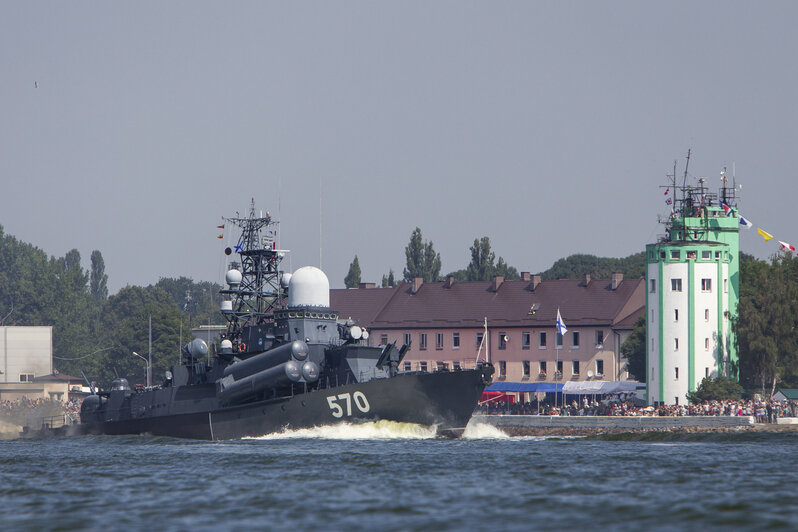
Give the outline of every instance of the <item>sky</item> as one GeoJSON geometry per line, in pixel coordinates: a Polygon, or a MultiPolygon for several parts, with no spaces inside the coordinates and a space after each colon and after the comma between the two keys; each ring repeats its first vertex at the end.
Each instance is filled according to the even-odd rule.
{"type": "Polygon", "coordinates": [[[404,250],[416,226],[442,256],[442,274],[467,266],[474,238],[490,237],[493,251],[520,271],[541,272],[558,259],[578,252],[616,258],[641,251],[665,231],[657,219],[668,212],[661,189],[675,162],[681,175],[688,149],[692,150],[688,181],[705,176],[714,190],[725,166],[741,185],[739,212],[777,238],[766,244],[755,230],[741,232],[741,250],[766,259],[778,250],[774,240],[798,242],[791,197],[797,197],[798,119],[797,2],[589,1],[215,2],[3,2],[0,23],[0,222],[5,232],[59,257],[76,247],[87,268],[92,250],[102,251],[111,294],[128,285],[147,285],[169,276],[222,283],[227,266],[223,249],[237,238],[228,227],[218,240],[221,217],[247,213],[251,202],[280,221],[280,246],[291,251],[282,265],[289,271],[305,265],[322,266],[334,288],[341,287],[353,257],[358,256],[364,282],[378,282],[391,268],[399,278],[405,265],[404,250]]]}

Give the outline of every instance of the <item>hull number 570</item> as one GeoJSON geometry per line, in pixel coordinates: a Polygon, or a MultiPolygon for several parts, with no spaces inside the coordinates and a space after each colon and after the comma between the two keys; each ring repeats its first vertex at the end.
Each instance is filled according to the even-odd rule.
{"type": "Polygon", "coordinates": [[[332,417],[341,418],[345,415],[352,416],[352,402],[360,412],[365,413],[370,410],[370,405],[364,393],[357,391],[351,394],[347,393],[327,397],[327,401],[332,411],[332,417]]]}

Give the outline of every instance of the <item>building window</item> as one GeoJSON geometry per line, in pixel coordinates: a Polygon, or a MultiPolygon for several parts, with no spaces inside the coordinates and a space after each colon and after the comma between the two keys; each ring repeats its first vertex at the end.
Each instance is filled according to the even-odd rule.
{"type": "Polygon", "coordinates": [[[531,336],[530,332],[523,332],[522,335],[522,349],[530,349],[531,343],[531,336]]]}
{"type": "Polygon", "coordinates": [[[656,291],[656,281],[655,279],[651,279],[650,282],[650,293],[655,293],[656,291]]]}
{"type": "Polygon", "coordinates": [[[711,278],[702,278],[701,281],[701,288],[702,292],[711,292],[712,288],[712,282],[711,278]]]}
{"type": "Polygon", "coordinates": [[[540,332],[539,335],[539,348],[544,349],[546,348],[547,344],[547,339],[546,332],[540,332]]]}
{"type": "Polygon", "coordinates": [[[412,337],[411,333],[404,333],[404,344],[409,346],[412,342],[412,337]]]}
{"type": "Polygon", "coordinates": [[[453,361],[453,370],[456,371],[460,371],[461,369],[461,365],[460,361],[453,361]]]}
{"type": "Polygon", "coordinates": [[[596,360],[596,375],[599,376],[603,376],[604,372],[604,361],[602,360],[596,360]]]}
{"type": "Polygon", "coordinates": [[[563,361],[559,360],[560,361],[556,361],[556,372],[561,375],[562,375],[563,365],[563,361]]]}
{"type": "Polygon", "coordinates": [[[529,378],[530,374],[530,368],[531,366],[530,361],[526,360],[523,361],[522,372],[522,377],[527,378],[529,378]]]}
{"type": "Polygon", "coordinates": [[[442,333],[436,333],[436,349],[439,350],[443,349],[444,338],[444,334],[442,333]]]}
{"type": "Polygon", "coordinates": [[[674,338],[674,350],[677,351],[678,351],[679,347],[679,342],[678,338],[674,338]]]}
{"type": "Polygon", "coordinates": [[[709,309],[705,309],[705,321],[708,322],[710,318],[709,311],[709,309]]]}
{"type": "Polygon", "coordinates": [[[723,279],[724,291],[724,293],[728,293],[728,279],[723,279]]]}
{"type": "Polygon", "coordinates": [[[696,251],[692,250],[688,251],[687,252],[687,259],[690,259],[695,260],[696,258],[696,251]]]}
{"type": "Polygon", "coordinates": [[[388,341],[388,335],[386,334],[381,334],[380,341],[380,345],[387,345],[388,341]]]}
{"type": "Polygon", "coordinates": [[[427,349],[427,334],[425,333],[420,333],[419,338],[419,347],[422,351],[427,349]]]}
{"type": "Polygon", "coordinates": [[[411,371],[411,362],[404,362],[404,371],[408,372],[411,371]]]}
{"type": "Polygon", "coordinates": [[[671,279],[672,291],[679,292],[683,291],[682,290],[682,282],[681,278],[674,278],[676,279],[671,279]]]}
{"type": "Polygon", "coordinates": [[[555,334],[555,348],[558,349],[562,349],[563,343],[563,339],[562,335],[558,332],[556,333],[555,334]]]}
{"type": "Polygon", "coordinates": [[[27,373],[25,374],[20,374],[19,382],[33,382],[34,380],[34,374],[31,374],[27,373]]]}
{"type": "Polygon", "coordinates": [[[678,309],[674,309],[674,321],[677,321],[677,323],[679,318],[678,313],[678,309]]]}
{"type": "Polygon", "coordinates": [[[573,360],[572,363],[572,375],[577,376],[580,374],[580,362],[577,360],[573,360]]]}
{"type": "Polygon", "coordinates": [[[705,350],[708,351],[710,346],[709,338],[705,338],[705,350]]]}
{"type": "Polygon", "coordinates": [[[679,368],[677,367],[675,367],[675,380],[678,380],[679,378],[679,368]]]}
{"type": "Polygon", "coordinates": [[[661,251],[660,254],[660,259],[664,260],[665,258],[666,260],[666,253],[665,251],[661,251]]]}
{"type": "Polygon", "coordinates": [[[476,334],[476,348],[480,348],[482,345],[484,334],[483,332],[479,332],[477,333],[476,334]]]}
{"type": "Polygon", "coordinates": [[[711,252],[709,251],[702,251],[702,259],[708,260],[711,259],[711,252]]]}
{"type": "Polygon", "coordinates": [[[709,377],[709,367],[705,367],[705,377],[709,377]]]}
{"type": "Polygon", "coordinates": [[[675,398],[675,405],[678,406],[679,404],[679,398],[677,395],[675,398]]]}
{"type": "Polygon", "coordinates": [[[604,331],[602,330],[597,330],[596,333],[596,346],[597,348],[601,348],[603,347],[604,339],[604,331]]]}
{"type": "Polygon", "coordinates": [[[437,371],[448,371],[448,363],[441,361],[437,361],[437,371]]]}
{"type": "Polygon", "coordinates": [[[547,372],[547,365],[546,361],[539,361],[539,375],[545,377],[547,372]]]}
{"type": "Polygon", "coordinates": [[[720,252],[718,251],[715,252],[715,257],[716,259],[720,259],[720,252]]]}
{"type": "Polygon", "coordinates": [[[460,337],[459,332],[453,332],[452,335],[452,349],[459,349],[460,347],[460,337]]]}
{"type": "Polygon", "coordinates": [[[503,361],[499,361],[499,378],[506,378],[506,361],[501,360],[503,361]]]}
{"type": "Polygon", "coordinates": [[[575,348],[579,348],[580,346],[580,334],[578,331],[574,331],[573,333],[572,331],[572,347],[575,348]]]}
{"type": "Polygon", "coordinates": [[[419,363],[419,370],[422,372],[427,372],[427,362],[425,361],[423,361],[419,363]]]}
{"type": "Polygon", "coordinates": [[[671,259],[680,259],[681,256],[680,251],[676,250],[672,250],[671,253],[671,259]]]}
{"type": "Polygon", "coordinates": [[[498,349],[503,350],[507,348],[508,337],[506,333],[504,332],[500,332],[499,334],[499,338],[498,349]]]}

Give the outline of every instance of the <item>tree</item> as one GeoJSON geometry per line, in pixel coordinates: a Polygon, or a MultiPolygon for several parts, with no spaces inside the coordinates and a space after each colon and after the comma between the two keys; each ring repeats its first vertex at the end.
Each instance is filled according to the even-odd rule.
{"type": "Polygon", "coordinates": [[[639,278],[643,276],[645,263],[645,251],[622,258],[607,258],[584,254],[575,254],[565,258],[557,260],[549,269],[541,273],[542,280],[563,279],[581,279],[586,274],[591,274],[594,278],[607,279],[615,272],[619,272],[630,278],[639,278]]]}
{"type": "Polygon", "coordinates": [[[490,241],[489,237],[485,236],[480,239],[475,239],[473,244],[470,249],[471,257],[471,261],[467,267],[467,280],[472,281],[489,281],[494,274],[495,266],[495,254],[491,249],[490,241]]]}
{"type": "Polygon", "coordinates": [[[108,277],[105,271],[104,261],[100,250],[94,250],[91,255],[90,288],[91,295],[98,304],[106,300],[108,296],[107,281],[108,277]]]}
{"type": "Polygon", "coordinates": [[[353,260],[350,265],[348,273],[344,280],[346,288],[357,288],[361,282],[361,271],[357,255],[355,255],[353,260]]]}
{"type": "Polygon", "coordinates": [[[725,377],[720,376],[716,378],[705,377],[694,392],[688,392],[687,397],[690,402],[694,404],[710,401],[733,400],[741,398],[743,390],[742,386],[736,381],[725,377]]]}
{"type": "Polygon", "coordinates": [[[635,323],[631,333],[621,346],[621,353],[627,361],[625,368],[634,379],[640,382],[647,382],[646,359],[646,325],[645,316],[641,315],[635,323]]]}
{"type": "Polygon", "coordinates": [[[417,277],[422,277],[425,282],[435,282],[439,280],[440,276],[441,261],[440,254],[435,252],[432,242],[423,242],[422,235],[420,228],[416,227],[411,236],[410,242],[405,250],[407,265],[403,272],[405,282],[410,282],[417,277]]]}
{"type": "Polygon", "coordinates": [[[388,275],[383,275],[381,286],[384,288],[388,287],[392,287],[396,286],[396,283],[393,270],[390,268],[388,275]]]}

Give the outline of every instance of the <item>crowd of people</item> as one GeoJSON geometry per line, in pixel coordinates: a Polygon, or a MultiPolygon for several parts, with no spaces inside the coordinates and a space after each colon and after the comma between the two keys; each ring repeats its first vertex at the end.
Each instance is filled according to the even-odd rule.
{"type": "Polygon", "coordinates": [[[564,404],[556,404],[549,402],[507,402],[496,400],[480,404],[476,410],[479,414],[579,416],[754,416],[758,423],[775,423],[779,417],[798,417],[798,404],[791,401],[778,401],[771,399],[762,399],[715,401],[709,401],[699,404],[677,405],[641,406],[627,400],[618,400],[598,401],[594,398],[582,397],[581,400],[572,399],[564,404]]]}
{"type": "Polygon", "coordinates": [[[24,397],[13,401],[7,400],[0,401],[0,420],[23,426],[34,424],[34,420],[40,423],[43,419],[63,417],[65,423],[78,422],[81,402],[78,398],[65,402],[52,399],[24,397]]]}

